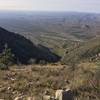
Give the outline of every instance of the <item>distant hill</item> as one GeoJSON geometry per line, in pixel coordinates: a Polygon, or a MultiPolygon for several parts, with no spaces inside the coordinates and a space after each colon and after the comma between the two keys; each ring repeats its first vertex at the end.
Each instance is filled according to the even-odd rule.
{"type": "Polygon", "coordinates": [[[12,32],[10,32],[0,27],[0,51],[1,53],[4,48],[4,45],[7,44],[9,48],[10,48],[12,52],[15,56],[16,60],[16,62],[19,61],[21,63],[26,63],[31,59],[36,59],[38,63],[40,60],[44,60],[50,62],[55,62],[59,60],[60,58],[60,57],[53,53],[47,48],[43,46],[34,45],[31,41],[27,39],[23,36],[16,34],[12,32]]]}
{"type": "Polygon", "coordinates": [[[34,39],[34,35],[36,39],[36,36],[41,38],[41,35],[45,37],[46,38],[45,36],[48,36],[52,38],[52,36],[59,38],[60,36],[63,39],[80,40],[84,40],[92,38],[90,37],[95,37],[96,35],[100,35],[100,14],[91,13],[87,13],[69,12],[35,12],[21,12],[15,11],[17,12],[9,11],[2,12],[0,12],[0,25],[5,28],[11,31],[16,32],[27,37],[30,37],[33,41],[34,39]]]}
{"type": "Polygon", "coordinates": [[[100,36],[100,14],[91,13],[87,13],[69,12],[31,12],[9,11],[3,11],[1,12],[0,13],[0,26],[8,30],[19,34],[23,36],[35,44],[42,44],[42,45],[47,47],[51,50],[58,55],[63,56],[63,52],[65,52],[66,48],[73,47],[74,44],[78,42],[85,42],[95,37],[100,36]]]}
{"type": "Polygon", "coordinates": [[[100,60],[100,37],[98,37],[93,39],[92,39],[80,45],[77,45],[77,47],[72,49],[70,49],[67,51],[66,52],[65,56],[63,57],[62,62],[66,64],[70,64],[68,63],[73,64],[74,62],[74,64],[79,62],[82,61],[88,61],[86,60],[93,61],[100,60]]]}

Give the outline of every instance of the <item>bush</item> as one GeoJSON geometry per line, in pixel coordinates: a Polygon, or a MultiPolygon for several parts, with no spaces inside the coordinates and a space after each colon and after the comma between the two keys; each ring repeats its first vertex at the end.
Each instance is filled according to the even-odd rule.
{"type": "Polygon", "coordinates": [[[31,59],[27,62],[30,64],[36,64],[36,59],[31,59]]]}
{"type": "Polygon", "coordinates": [[[11,51],[12,50],[7,48],[9,47],[5,46],[5,48],[1,54],[0,55],[0,69],[8,69],[8,66],[12,64],[14,60],[14,56],[11,51]]]}
{"type": "Polygon", "coordinates": [[[39,64],[44,65],[48,64],[47,63],[45,60],[41,60],[40,59],[39,64]]]}
{"type": "Polygon", "coordinates": [[[0,63],[0,69],[3,70],[8,70],[8,66],[2,63],[0,63]]]}

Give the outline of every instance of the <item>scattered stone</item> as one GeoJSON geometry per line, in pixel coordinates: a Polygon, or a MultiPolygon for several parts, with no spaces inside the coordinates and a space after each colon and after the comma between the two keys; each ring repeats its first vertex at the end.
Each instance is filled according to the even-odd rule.
{"type": "Polygon", "coordinates": [[[12,89],[11,88],[10,85],[7,89],[8,90],[12,89]]]}
{"type": "Polygon", "coordinates": [[[56,91],[55,95],[55,99],[58,100],[62,100],[62,94],[63,90],[61,89],[60,89],[56,91]]]}
{"type": "Polygon", "coordinates": [[[27,100],[35,100],[35,98],[33,97],[28,97],[27,100]]]}
{"type": "Polygon", "coordinates": [[[17,79],[11,78],[10,79],[11,81],[15,81],[17,79]]]}
{"type": "Polygon", "coordinates": [[[23,96],[19,97],[17,97],[13,100],[23,100],[23,96]]]}
{"type": "Polygon", "coordinates": [[[43,100],[50,100],[51,96],[49,95],[44,95],[43,98],[43,100]]]}

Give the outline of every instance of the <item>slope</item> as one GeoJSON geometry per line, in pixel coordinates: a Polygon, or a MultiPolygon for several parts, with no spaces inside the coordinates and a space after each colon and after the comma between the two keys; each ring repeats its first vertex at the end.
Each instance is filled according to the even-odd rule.
{"type": "Polygon", "coordinates": [[[66,63],[71,63],[71,64],[80,62],[81,61],[86,61],[87,60],[91,61],[100,60],[100,37],[98,37],[93,39],[92,39],[76,47],[77,48],[70,49],[67,51],[66,52],[65,56],[63,57],[62,62],[68,64],[66,63]]]}
{"type": "Polygon", "coordinates": [[[1,53],[4,48],[4,45],[7,44],[9,48],[10,48],[12,52],[15,56],[16,60],[16,62],[18,61],[22,63],[27,63],[31,58],[32,60],[32,58],[37,60],[39,63],[39,60],[45,60],[49,62],[55,62],[59,60],[60,58],[60,57],[51,52],[48,48],[42,46],[34,45],[31,41],[27,39],[23,36],[16,34],[12,32],[10,32],[2,28],[0,28],[0,51],[1,53]]]}

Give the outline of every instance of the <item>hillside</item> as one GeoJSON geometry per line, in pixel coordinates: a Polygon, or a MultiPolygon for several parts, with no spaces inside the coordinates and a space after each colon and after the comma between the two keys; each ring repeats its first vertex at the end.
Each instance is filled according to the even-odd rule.
{"type": "Polygon", "coordinates": [[[66,50],[66,48],[73,47],[77,42],[79,43],[87,41],[92,38],[96,37],[100,35],[100,14],[91,13],[87,13],[69,12],[31,12],[25,12],[15,11],[17,12],[10,11],[6,12],[2,11],[4,12],[0,12],[0,26],[12,32],[15,32],[23,36],[35,44],[40,44],[44,46],[49,48],[55,53],[60,56],[64,56],[63,55],[66,50]],[[8,15],[9,12],[9,17],[8,15]]]}
{"type": "Polygon", "coordinates": [[[95,38],[81,44],[82,45],[77,45],[77,47],[67,50],[65,55],[62,60],[62,62],[67,64],[68,63],[73,63],[71,64],[76,63],[77,63],[81,61],[91,61],[100,60],[100,37],[96,37],[98,38],[95,38]]]}
{"type": "Polygon", "coordinates": [[[2,28],[0,28],[0,51],[1,53],[4,48],[5,43],[6,44],[8,45],[8,49],[9,47],[14,55],[15,55],[16,61],[17,63],[17,61],[21,63],[29,63],[27,62],[31,59],[36,59],[36,62],[40,62],[38,61],[43,60],[50,62],[55,62],[59,60],[60,58],[60,57],[50,51],[48,48],[41,45],[34,45],[31,41],[20,35],[16,34],[12,32],[10,32],[2,28]]]}
{"type": "Polygon", "coordinates": [[[37,98],[34,100],[43,100],[42,97],[45,90],[48,90],[50,94],[54,95],[54,94],[56,90],[57,89],[65,87],[68,85],[70,86],[74,94],[75,100],[100,100],[100,94],[99,96],[100,90],[100,80],[99,82],[100,76],[100,63],[97,64],[93,63],[83,63],[76,66],[76,70],[73,71],[70,66],[64,65],[59,65],[61,64],[55,65],[51,64],[45,65],[21,65],[21,67],[16,65],[14,66],[10,66],[9,70],[0,70],[0,99],[9,100],[14,100],[14,98],[18,97],[22,97],[22,99],[20,100],[29,100],[26,98],[30,97],[37,98]],[[69,84],[67,83],[66,82],[67,79],[69,82],[69,84]],[[73,75],[74,72],[74,77],[73,75]]]}

